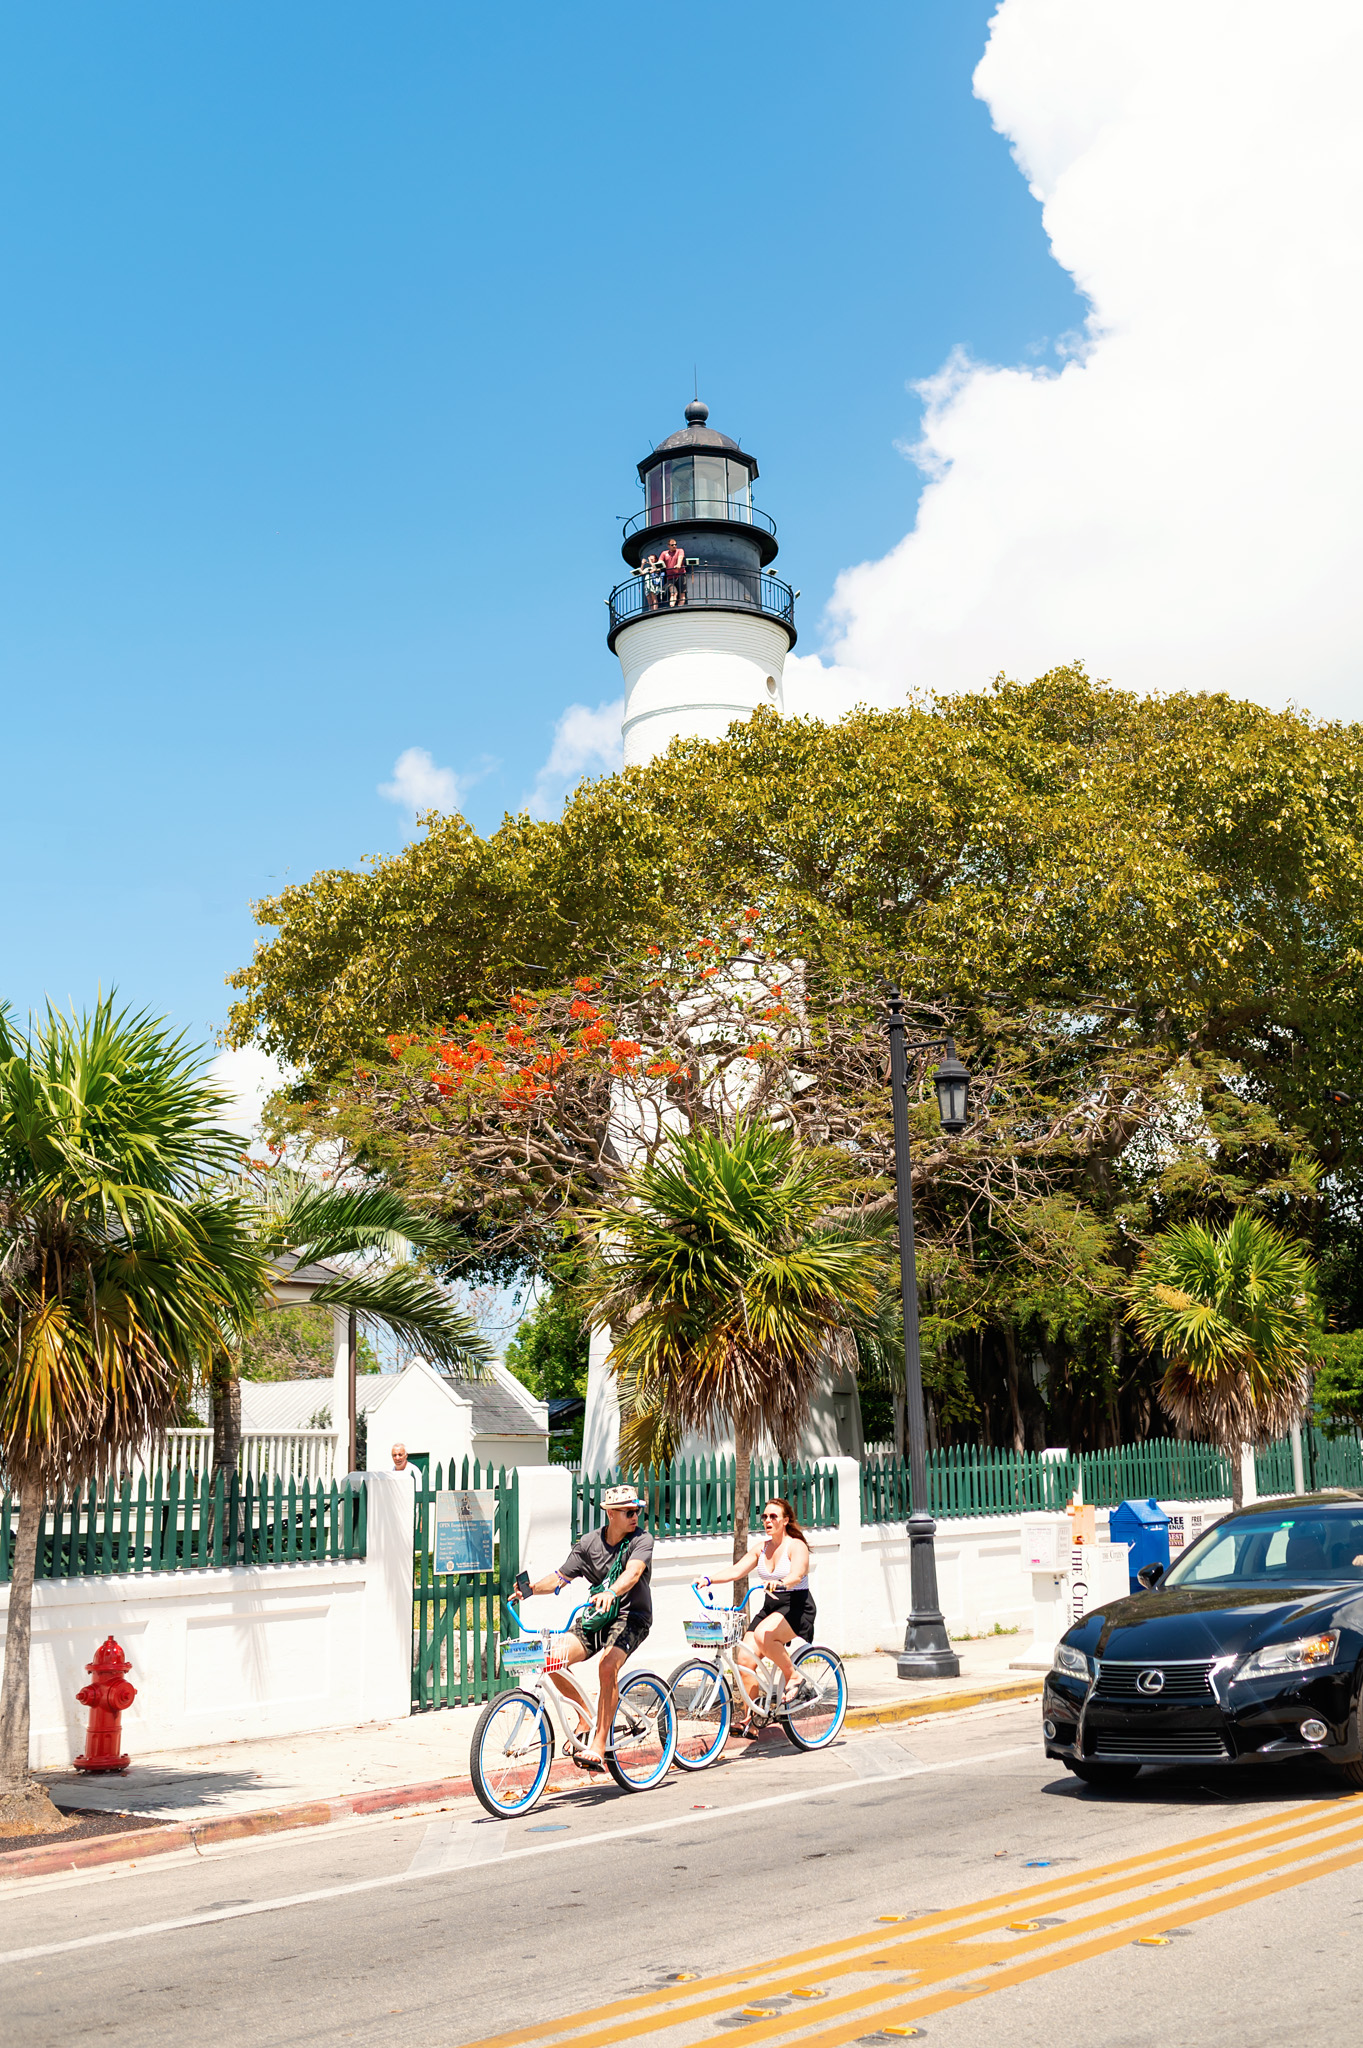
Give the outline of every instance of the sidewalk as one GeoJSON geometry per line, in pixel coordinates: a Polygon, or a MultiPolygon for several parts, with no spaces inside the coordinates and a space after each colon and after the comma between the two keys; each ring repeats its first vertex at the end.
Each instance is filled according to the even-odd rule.
{"type": "MultiPolygon", "coordinates": [[[[167,1751],[135,1759],[125,1775],[89,1778],[72,1770],[43,1774],[54,1798],[63,1806],[195,1823],[277,1809],[342,1803],[354,1811],[396,1810],[468,1794],[469,1747],[481,1705],[420,1713],[407,1719],[343,1730],[167,1751]]],[[[1040,1681],[1007,1669],[1031,1638],[1022,1634],[955,1643],[962,1667],[958,1679],[900,1682],[892,1654],[848,1658],[849,1731],[979,1702],[979,1697],[1023,1697],[1040,1691],[1040,1681]]]]}

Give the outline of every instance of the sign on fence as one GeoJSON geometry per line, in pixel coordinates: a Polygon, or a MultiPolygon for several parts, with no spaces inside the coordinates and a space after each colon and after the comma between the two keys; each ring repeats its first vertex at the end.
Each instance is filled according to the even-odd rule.
{"type": "Polygon", "coordinates": [[[438,1575],[492,1570],[496,1494],[492,1491],[437,1491],[434,1507],[434,1572],[438,1575]]]}

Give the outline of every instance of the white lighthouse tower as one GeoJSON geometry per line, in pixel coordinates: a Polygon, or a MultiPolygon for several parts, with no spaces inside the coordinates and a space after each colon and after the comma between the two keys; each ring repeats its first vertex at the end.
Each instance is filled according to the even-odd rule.
{"type": "MultiPolygon", "coordinates": [[[[646,765],[678,737],[720,739],[731,724],[764,704],[783,711],[783,666],[796,637],[793,606],[799,593],[766,571],[778,552],[774,521],[752,503],[757,459],[708,426],[708,407],[697,400],[685,408],[686,427],[664,439],[638,466],[645,506],[624,528],[621,551],[632,573],[611,592],[608,644],[619,656],[624,678],[624,766],[646,765]],[[647,562],[667,552],[685,557],[684,581],[646,575],[647,562]]],[[[619,1419],[618,1386],[609,1368],[611,1333],[598,1326],[590,1334],[582,1471],[591,1475],[611,1472],[618,1461],[619,1419]]],[[[837,1363],[813,1401],[801,1454],[808,1457],[861,1456],[862,1434],[855,1376],[837,1363]]],[[[727,1456],[731,1448],[722,1438],[715,1447],[727,1456]]]]}
{"type": "Polygon", "coordinates": [[[677,736],[718,739],[734,720],[750,715],[760,704],[783,710],[782,674],[786,654],[795,643],[794,590],[766,571],[778,552],[774,521],[751,501],[758,463],[732,440],[708,427],[708,407],[697,400],[685,408],[686,427],[665,438],[638,466],[646,507],[625,525],[621,551],[633,573],[611,593],[608,644],[619,656],[624,677],[623,749],[625,766],[647,764],[677,736]],[[685,575],[663,581],[647,573],[648,558],[679,550],[685,555],[685,575]]]}

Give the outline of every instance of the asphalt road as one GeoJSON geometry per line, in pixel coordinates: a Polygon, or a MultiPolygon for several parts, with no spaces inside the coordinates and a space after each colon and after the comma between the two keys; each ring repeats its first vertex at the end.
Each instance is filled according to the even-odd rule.
{"type": "Polygon", "coordinates": [[[0,1938],[0,2037],[14,2048],[127,2040],[151,2048],[206,2033],[214,2048],[339,2041],[448,2048],[513,2033],[522,2044],[640,2042],[679,2048],[745,2031],[764,2044],[899,2040],[910,2026],[939,2044],[1053,2048],[1057,2038],[1114,2048],[1267,2048],[1308,2025],[1351,2039],[1363,1990],[1363,1798],[1309,1769],[1206,1777],[1150,1771],[1125,1795],[1098,1795],[1043,1760],[1032,1702],[845,1740],[821,1757],[799,1755],[776,1737],[712,1770],[633,1797],[594,1784],[546,1800],[524,1822],[495,1823],[470,1804],[441,1814],[336,1827],[4,1888],[0,1938]]]}

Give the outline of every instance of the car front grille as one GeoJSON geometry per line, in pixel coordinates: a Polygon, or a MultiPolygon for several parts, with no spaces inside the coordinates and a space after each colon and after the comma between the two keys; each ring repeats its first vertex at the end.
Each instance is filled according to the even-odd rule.
{"type": "Polygon", "coordinates": [[[1131,1732],[1098,1729],[1095,1735],[1095,1754],[1097,1758],[1126,1759],[1140,1758],[1159,1761],[1200,1760],[1228,1757],[1229,1751],[1223,1736],[1215,1731],[1131,1732]]]}
{"type": "Polygon", "coordinates": [[[1102,1699],[1168,1701],[1207,1700],[1215,1697],[1211,1681],[1212,1660],[1161,1665],[1155,1659],[1146,1662],[1101,1660],[1093,1696],[1102,1699]],[[1159,1673],[1162,1681],[1153,1691],[1139,1682],[1146,1673],[1159,1673]]]}

